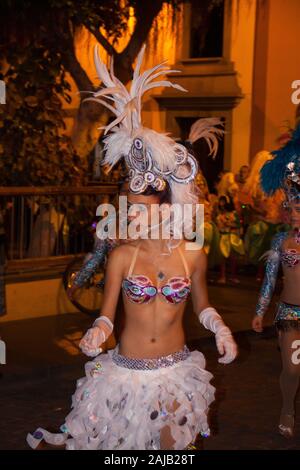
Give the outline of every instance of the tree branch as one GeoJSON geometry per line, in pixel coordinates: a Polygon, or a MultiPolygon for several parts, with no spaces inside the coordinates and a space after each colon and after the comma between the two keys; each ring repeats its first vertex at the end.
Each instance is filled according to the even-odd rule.
{"type": "Polygon", "coordinates": [[[62,53],[62,57],[65,68],[69,71],[77,86],[79,90],[84,91],[95,91],[94,87],[92,82],[85,71],[81,66],[79,62],[76,57],[74,50],[72,51],[66,50],[62,53]]]}
{"type": "Polygon", "coordinates": [[[115,60],[115,72],[119,79],[126,83],[131,79],[133,70],[132,65],[138,54],[143,43],[145,42],[150,31],[154,20],[161,10],[164,0],[153,0],[147,4],[147,8],[139,2],[136,3],[135,10],[136,23],[134,31],[126,47],[121,53],[117,53],[115,49],[103,35],[99,30],[93,31],[86,25],[85,26],[89,31],[111,56],[114,56],[115,60]]]}
{"type": "Polygon", "coordinates": [[[136,2],[135,11],[136,22],[134,31],[131,37],[129,42],[125,48],[120,55],[121,62],[126,56],[126,60],[132,64],[136,58],[140,50],[142,45],[146,40],[151,29],[154,20],[157,16],[162,8],[164,0],[153,0],[148,3],[146,9],[143,2],[136,2]]]}
{"type": "Polygon", "coordinates": [[[61,50],[62,58],[64,66],[69,72],[74,80],[79,90],[90,91],[94,91],[94,87],[92,82],[85,71],[81,66],[76,56],[75,52],[74,35],[72,30],[73,26],[70,21],[66,20],[64,26],[63,32],[59,39],[59,43],[62,45],[61,50]]]}
{"type": "Polygon", "coordinates": [[[109,42],[102,34],[99,29],[94,31],[90,29],[86,24],[85,26],[89,31],[97,40],[103,47],[107,52],[109,55],[114,56],[117,54],[117,53],[114,48],[109,42]]]}

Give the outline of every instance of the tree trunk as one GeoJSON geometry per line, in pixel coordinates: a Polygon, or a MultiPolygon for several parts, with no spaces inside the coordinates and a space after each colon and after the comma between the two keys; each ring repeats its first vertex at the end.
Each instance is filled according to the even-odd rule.
{"type": "MultiPolygon", "coordinates": [[[[116,76],[126,85],[131,79],[133,70],[132,65],[148,35],[154,21],[161,9],[163,4],[163,0],[153,0],[146,9],[138,1],[135,8],[136,24],[133,34],[126,48],[120,53],[115,53],[114,58],[116,76]]],[[[107,123],[110,115],[106,108],[94,102],[81,102],[73,129],[72,136],[72,140],[76,150],[82,158],[86,158],[89,153],[93,150],[102,132],[99,128],[107,123]]],[[[72,69],[68,68],[80,89],[91,90],[86,82],[86,88],[82,88],[83,82],[82,77],[82,73],[78,73],[73,64],[72,69]]],[[[103,46],[106,47],[100,32],[90,31],[103,46]]],[[[108,52],[111,53],[111,46],[108,52]]]]}
{"type": "Polygon", "coordinates": [[[74,123],[72,134],[72,142],[77,152],[82,158],[86,158],[94,148],[100,136],[104,132],[99,127],[106,125],[109,115],[105,108],[91,103],[81,103],[80,107],[77,113],[77,116],[74,123]],[[94,108],[91,111],[90,107],[95,107],[97,106],[97,113],[94,108]]]}

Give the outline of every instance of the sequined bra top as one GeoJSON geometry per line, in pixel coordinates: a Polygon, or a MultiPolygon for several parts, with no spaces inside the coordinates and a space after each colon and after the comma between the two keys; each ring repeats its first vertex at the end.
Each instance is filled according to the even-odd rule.
{"type": "Polygon", "coordinates": [[[191,281],[187,264],[180,247],[177,248],[182,260],[185,269],[186,277],[178,276],[170,278],[165,284],[159,287],[155,286],[147,276],[137,274],[135,275],[132,274],[140,245],[138,245],[135,250],[127,277],[123,280],[122,285],[123,291],[129,300],[135,303],[147,303],[154,299],[157,294],[161,295],[168,303],[177,304],[186,300],[191,290],[191,281]]]}
{"type": "Polygon", "coordinates": [[[288,267],[294,267],[299,264],[300,260],[300,252],[294,249],[286,249],[281,252],[281,260],[284,265],[288,267]]]}

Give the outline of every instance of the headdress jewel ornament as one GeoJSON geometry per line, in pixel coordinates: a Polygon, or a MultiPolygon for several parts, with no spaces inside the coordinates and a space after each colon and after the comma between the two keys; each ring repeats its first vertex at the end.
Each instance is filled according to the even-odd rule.
{"type": "Polygon", "coordinates": [[[294,201],[300,202],[300,123],[294,131],[290,140],[282,147],[278,150],[272,152],[274,158],[266,163],[261,170],[261,184],[262,188],[266,194],[270,195],[274,194],[276,190],[283,189],[285,192],[288,204],[294,201]]]}
{"type": "MultiPolygon", "coordinates": [[[[142,97],[145,92],[157,87],[172,87],[182,91],[188,91],[179,85],[166,80],[154,80],[166,74],[180,72],[179,70],[170,70],[165,61],[146,71],[140,73],[145,50],[145,46],[140,50],[129,91],[124,85],[114,74],[113,61],[112,57],[109,72],[106,66],[101,60],[96,45],[94,53],[95,66],[99,77],[105,87],[94,93],[92,97],[86,99],[95,101],[105,106],[115,115],[115,119],[108,125],[100,128],[104,130],[105,156],[103,163],[112,168],[123,156],[128,170],[130,191],[134,193],[142,193],[149,185],[159,191],[165,189],[166,181],[170,184],[172,195],[172,203],[184,199],[188,202],[188,196],[192,196],[192,192],[188,190],[187,186],[195,177],[198,170],[197,162],[184,146],[178,143],[166,134],[159,133],[148,128],[143,127],[141,119],[142,97]],[[186,191],[181,187],[186,185],[186,191]]],[[[208,131],[206,127],[212,128],[216,121],[208,120],[207,126],[203,125],[197,135],[206,139],[210,147],[211,153],[215,153],[216,145],[213,134],[208,131]]]]}

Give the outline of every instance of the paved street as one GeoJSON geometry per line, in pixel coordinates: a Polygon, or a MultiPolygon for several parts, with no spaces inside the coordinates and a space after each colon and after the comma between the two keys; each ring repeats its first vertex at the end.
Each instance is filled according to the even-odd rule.
{"type": "MultiPolygon", "coordinates": [[[[185,322],[189,346],[203,351],[207,359],[207,367],[214,375],[213,383],[217,388],[217,399],[211,410],[211,424],[213,435],[203,443],[206,450],[225,449],[300,449],[300,418],[296,423],[296,438],[287,441],[277,433],[277,423],[280,406],[280,396],[278,382],[280,367],[280,356],[273,328],[269,326],[261,336],[249,331],[257,294],[252,279],[244,279],[239,287],[221,287],[213,285],[209,288],[211,301],[223,315],[225,320],[233,330],[240,349],[240,356],[233,364],[225,366],[217,363],[217,355],[213,337],[197,324],[197,320],[188,307],[185,322]]],[[[1,335],[8,345],[8,364],[1,367],[2,375],[0,382],[1,391],[0,398],[1,421],[0,426],[0,449],[27,449],[25,438],[27,432],[41,426],[56,432],[70,409],[71,396],[74,391],[76,379],[83,376],[83,366],[87,359],[78,352],[78,342],[82,332],[90,325],[90,320],[82,314],[52,318],[0,324],[1,335]]],[[[269,315],[265,324],[271,325],[272,316],[269,315]]],[[[300,399],[298,395],[298,410],[300,410],[300,399]]]]}

